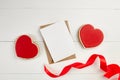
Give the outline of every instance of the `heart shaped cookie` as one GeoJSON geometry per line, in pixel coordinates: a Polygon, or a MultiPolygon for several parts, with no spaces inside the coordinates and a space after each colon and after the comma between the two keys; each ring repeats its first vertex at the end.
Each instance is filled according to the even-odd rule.
{"type": "Polygon", "coordinates": [[[80,30],[79,28],[79,39],[81,42],[83,46],[83,47],[88,48],[95,47],[99,45],[103,40],[104,36],[102,31],[99,29],[94,29],[94,27],[92,25],[88,24],[84,25],[80,30]]]}
{"type": "Polygon", "coordinates": [[[27,59],[35,57],[38,53],[38,49],[36,45],[33,43],[32,42],[31,38],[27,35],[24,35],[20,36],[17,40],[15,45],[15,49],[17,56],[23,58],[27,58],[27,59]]]}

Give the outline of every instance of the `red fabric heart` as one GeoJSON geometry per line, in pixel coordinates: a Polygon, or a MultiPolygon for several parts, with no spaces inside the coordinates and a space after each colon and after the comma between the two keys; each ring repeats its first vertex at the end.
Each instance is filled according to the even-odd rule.
{"type": "Polygon", "coordinates": [[[94,27],[92,25],[88,24],[84,25],[79,31],[79,38],[81,42],[85,48],[89,48],[98,46],[103,40],[104,36],[101,30],[99,29],[94,29],[94,27]]]}
{"type": "Polygon", "coordinates": [[[30,37],[26,35],[23,35],[19,37],[16,42],[15,48],[17,56],[23,58],[31,58],[35,57],[38,53],[38,49],[36,45],[32,43],[32,41],[30,37]]]}

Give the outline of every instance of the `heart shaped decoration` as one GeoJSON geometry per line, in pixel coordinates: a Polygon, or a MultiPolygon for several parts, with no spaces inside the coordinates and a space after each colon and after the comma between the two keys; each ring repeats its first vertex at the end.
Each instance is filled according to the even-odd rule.
{"type": "Polygon", "coordinates": [[[31,38],[27,35],[23,35],[19,37],[16,42],[15,48],[17,56],[23,58],[27,58],[27,59],[35,57],[38,53],[38,49],[36,45],[32,43],[32,42],[31,38]]]}
{"type": "Polygon", "coordinates": [[[95,47],[99,45],[103,40],[104,36],[102,31],[99,29],[94,29],[94,27],[92,25],[88,24],[84,25],[80,30],[79,28],[79,39],[81,42],[83,46],[83,47],[88,48],[95,47]]]}

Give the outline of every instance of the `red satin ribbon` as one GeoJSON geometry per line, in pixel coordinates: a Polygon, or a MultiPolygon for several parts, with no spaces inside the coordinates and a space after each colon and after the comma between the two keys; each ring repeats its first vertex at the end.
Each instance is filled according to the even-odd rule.
{"type": "Polygon", "coordinates": [[[104,56],[98,54],[95,54],[91,55],[89,59],[88,59],[86,63],[75,62],[75,63],[65,66],[59,75],[54,74],[47,69],[45,65],[44,68],[44,70],[50,77],[55,78],[62,76],[68,73],[72,67],[74,68],[81,69],[88,66],[92,65],[95,61],[97,57],[100,59],[100,68],[105,72],[104,76],[107,78],[111,78],[113,76],[117,74],[119,74],[118,80],[120,80],[120,68],[117,64],[113,64],[107,65],[107,63],[104,57],[104,56]]]}

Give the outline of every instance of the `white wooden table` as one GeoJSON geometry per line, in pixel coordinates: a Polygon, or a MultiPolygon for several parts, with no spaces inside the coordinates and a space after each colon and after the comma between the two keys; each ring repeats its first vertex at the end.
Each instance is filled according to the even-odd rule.
{"type": "MultiPolygon", "coordinates": [[[[46,75],[43,69],[44,64],[48,63],[44,48],[43,41],[40,34],[39,30],[39,26],[46,23],[59,21],[68,20],[70,24],[70,28],[74,41],[77,51],[77,56],[80,62],[85,62],[89,57],[91,55],[95,53],[101,54],[105,56],[108,63],[115,63],[120,65],[120,0],[0,0],[0,80],[107,80],[107,79],[103,77],[104,72],[99,69],[99,60],[97,60],[95,64],[89,67],[85,68],[81,70],[73,69],[66,75],[59,78],[53,79],[46,75]],[[99,46],[95,48],[90,49],[86,49],[82,48],[80,44],[77,36],[77,32],[80,26],[87,23],[93,24],[96,27],[101,29],[104,33],[105,37],[103,43],[99,46]],[[16,38],[23,34],[30,34],[36,39],[34,39],[39,45],[40,49],[39,56],[33,59],[29,60],[24,60],[17,57],[16,58],[14,47],[16,38]]],[[[115,76],[113,80],[117,80],[115,76]]],[[[58,67],[57,65],[56,68],[58,67]]]]}

